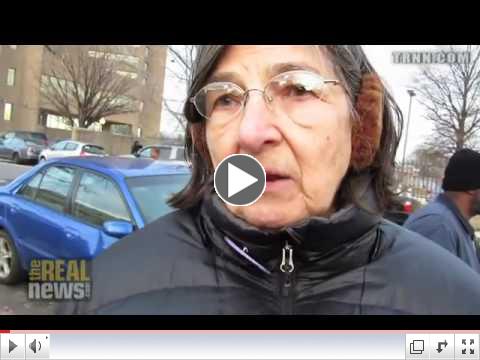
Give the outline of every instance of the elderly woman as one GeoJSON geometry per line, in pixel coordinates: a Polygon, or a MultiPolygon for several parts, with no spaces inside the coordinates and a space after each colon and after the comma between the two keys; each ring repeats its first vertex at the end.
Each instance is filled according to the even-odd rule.
{"type": "Polygon", "coordinates": [[[359,46],[204,46],[199,48],[185,112],[189,122],[186,135],[187,150],[192,166],[192,181],[170,201],[178,210],[124,239],[100,256],[93,264],[93,301],[73,305],[63,312],[98,314],[480,314],[480,277],[454,256],[423,238],[383,219],[381,215],[390,197],[390,186],[399,128],[402,124],[401,113],[359,46]],[[258,201],[248,206],[234,206],[224,203],[215,192],[212,179],[216,166],[226,157],[233,154],[248,154],[259,160],[266,170],[267,180],[266,191],[258,201]]]}

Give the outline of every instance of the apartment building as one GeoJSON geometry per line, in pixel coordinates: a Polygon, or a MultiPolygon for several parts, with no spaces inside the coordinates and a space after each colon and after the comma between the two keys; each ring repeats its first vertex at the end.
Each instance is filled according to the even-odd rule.
{"type": "Polygon", "coordinates": [[[73,46],[23,45],[0,45],[0,132],[12,129],[34,131],[45,131],[49,128],[53,128],[69,130],[72,126],[57,112],[55,107],[43,96],[40,89],[46,77],[51,77],[58,63],[55,57],[61,52],[83,51],[93,58],[105,58],[114,63],[118,63],[117,75],[127,77],[135,84],[126,96],[133,100],[137,106],[132,112],[108,116],[92,126],[92,130],[135,136],[156,138],[160,136],[160,126],[167,46],[153,45],[108,45],[104,46],[94,45],[73,46]]]}

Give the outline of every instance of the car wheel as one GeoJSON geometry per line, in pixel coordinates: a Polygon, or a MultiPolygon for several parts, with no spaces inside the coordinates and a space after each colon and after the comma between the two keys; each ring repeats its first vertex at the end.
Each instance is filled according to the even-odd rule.
{"type": "Polygon", "coordinates": [[[42,156],[39,160],[39,163],[42,163],[46,161],[45,157],[42,156]]]}
{"type": "Polygon", "coordinates": [[[20,158],[18,154],[19,153],[14,153],[12,156],[12,162],[14,162],[16,164],[20,164],[20,158]]]}
{"type": "Polygon", "coordinates": [[[9,235],[5,231],[0,230],[0,283],[12,285],[21,282],[25,278],[26,274],[24,270],[22,269],[19,257],[14,244],[9,235]]]}

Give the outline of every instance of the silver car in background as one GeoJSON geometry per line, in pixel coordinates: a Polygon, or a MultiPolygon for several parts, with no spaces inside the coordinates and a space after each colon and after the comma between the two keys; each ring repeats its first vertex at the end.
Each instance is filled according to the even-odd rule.
{"type": "Polygon", "coordinates": [[[39,156],[39,162],[57,158],[79,156],[106,156],[108,155],[102,146],[86,143],[70,140],[65,140],[56,143],[49,148],[42,151],[39,156]]]}

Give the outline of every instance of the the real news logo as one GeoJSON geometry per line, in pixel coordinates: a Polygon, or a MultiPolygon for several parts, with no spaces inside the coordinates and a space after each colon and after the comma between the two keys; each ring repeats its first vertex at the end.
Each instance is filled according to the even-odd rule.
{"type": "Polygon", "coordinates": [[[28,289],[28,298],[31,300],[85,300],[91,298],[91,282],[89,274],[89,269],[85,260],[70,260],[58,259],[56,260],[32,260],[30,265],[28,289]]]}

